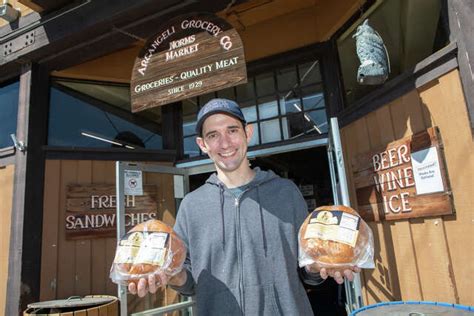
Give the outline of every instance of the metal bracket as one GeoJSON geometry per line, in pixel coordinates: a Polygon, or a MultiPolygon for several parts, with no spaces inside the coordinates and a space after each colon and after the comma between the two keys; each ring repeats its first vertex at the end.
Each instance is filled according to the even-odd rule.
{"type": "Polygon", "coordinates": [[[13,8],[11,4],[8,3],[8,1],[4,0],[2,5],[0,5],[0,18],[1,18],[9,23],[13,22],[17,20],[21,14],[19,9],[17,9],[13,8]]]}
{"type": "Polygon", "coordinates": [[[33,45],[35,41],[35,31],[31,31],[31,32],[26,33],[16,38],[2,44],[1,48],[3,52],[2,51],[2,56],[5,57],[14,53],[26,47],[33,45]]]}
{"type": "Polygon", "coordinates": [[[21,152],[25,152],[27,147],[26,146],[23,141],[20,141],[17,139],[15,134],[10,134],[10,136],[14,144],[14,147],[21,152]]]}

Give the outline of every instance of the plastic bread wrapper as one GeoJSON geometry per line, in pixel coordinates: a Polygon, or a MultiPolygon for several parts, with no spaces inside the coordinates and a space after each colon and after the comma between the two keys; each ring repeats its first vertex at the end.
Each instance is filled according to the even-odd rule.
{"type": "Polygon", "coordinates": [[[169,226],[157,220],[152,220],[135,226],[118,242],[114,260],[111,267],[110,274],[110,278],[114,283],[122,285],[127,285],[131,282],[136,282],[142,278],[147,278],[152,274],[159,274],[163,273],[170,277],[174,276],[182,270],[187,250],[185,245],[169,226]],[[141,229],[137,230],[139,225],[141,229]]]}
{"type": "Polygon", "coordinates": [[[336,215],[325,223],[314,219],[315,210],[308,217],[300,228],[298,235],[299,254],[298,256],[299,266],[303,267],[308,265],[317,264],[322,268],[337,269],[339,270],[356,266],[360,268],[371,269],[375,268],[374,259],[374,241],[373,234],[370,228],[364,220],[358,216],[341,212],[338,219],[336,215]],[[353,221],[358,222],[350,227],[344,227],[344,219],[341,221],[341,216],[351,216],[353,221]],[[301,235],[305,232],[305,236],[301,235]]]}

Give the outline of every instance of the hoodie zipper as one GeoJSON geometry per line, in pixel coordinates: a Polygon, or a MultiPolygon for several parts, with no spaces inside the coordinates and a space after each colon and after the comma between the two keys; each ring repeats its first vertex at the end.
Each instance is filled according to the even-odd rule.
{"type": "Polygon", "coordinates": [[[243,257],[241,229],[240,216],[240,200],[244,195],[244,194],[252,189],[249,187],[243,191],[238,197],[234,198],[234,205],[236,209],[235,214],[236,218],[237,234],[237,248],[239,277],[239,287],[240,305],[242,309],[242,315],[245,315],[245,302],[243,280],[243,257]]]}
{"type": "MultiPolygon", "coordinates": [[[[242,315],[246,314],[245,313],[245,303],[243,281],[243,262],[241,230],[240,217],[240,200],[246,192],[250,191],[254,187],[249,187],[243,191],[237,198],[234,198],[235,214],[235,218],[237,234],[237,259],[238,263],[239,285],[239,302],[242,309],[242,315]]],[[[272,178],[266,180],[259,183],[261,185],[270,181],[274,179],[272,178]]],[[[212,182],[208,182],[212,184],[217,184],[212,182]]]]}
{"type": "Polygon", "coordinates": [[[235,198],[235,202],[234,204],[236,209],[235,213],[236,217],[237,241],[238,266],[239,276],[239,287],[240,305],[242,309],[242,313],[244,316],[245,312],[244,300],[243,281],[243,273],[242,246],[240,218],[240,198],[245,192],[246,191],[242,192],[239,198],[235,198]]]}

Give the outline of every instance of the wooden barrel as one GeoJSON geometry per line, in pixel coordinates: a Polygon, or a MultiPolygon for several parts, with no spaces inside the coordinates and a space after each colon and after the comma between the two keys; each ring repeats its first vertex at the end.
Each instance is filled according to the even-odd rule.
{"type": "Polygon", "coordinates": [[[448,303],[421,301],[398,301],[394,302],[383,302],[363,307],[351,313],[350,316],[376,316],[383,315],[388,316],[411,315],[439,315],[462,316],[470,316],[474,315],[474,307],[448,303]]]}
{"type": "Polygon", "coordinates": [[[117,297],[104,295],[91,295],[83,297],[74,296],[67,299],[48,301],[28,304],[28,308],[24,311],[23,315],[26,316],[32,315],[37,316],[43,315],[66,316],[119,316],[119,305],[117,297]]]}

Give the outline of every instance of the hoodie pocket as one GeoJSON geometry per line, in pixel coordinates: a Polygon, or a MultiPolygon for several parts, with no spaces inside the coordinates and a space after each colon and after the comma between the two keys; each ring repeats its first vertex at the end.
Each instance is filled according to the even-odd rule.
{"type": "Polygon", "coordinates": [[[282,315],[280,307],[276,298],[275,288],[273,284],[267,284],[265,285],[249,286],[244,288],[245,302],[245,315],[282,315]]]}

